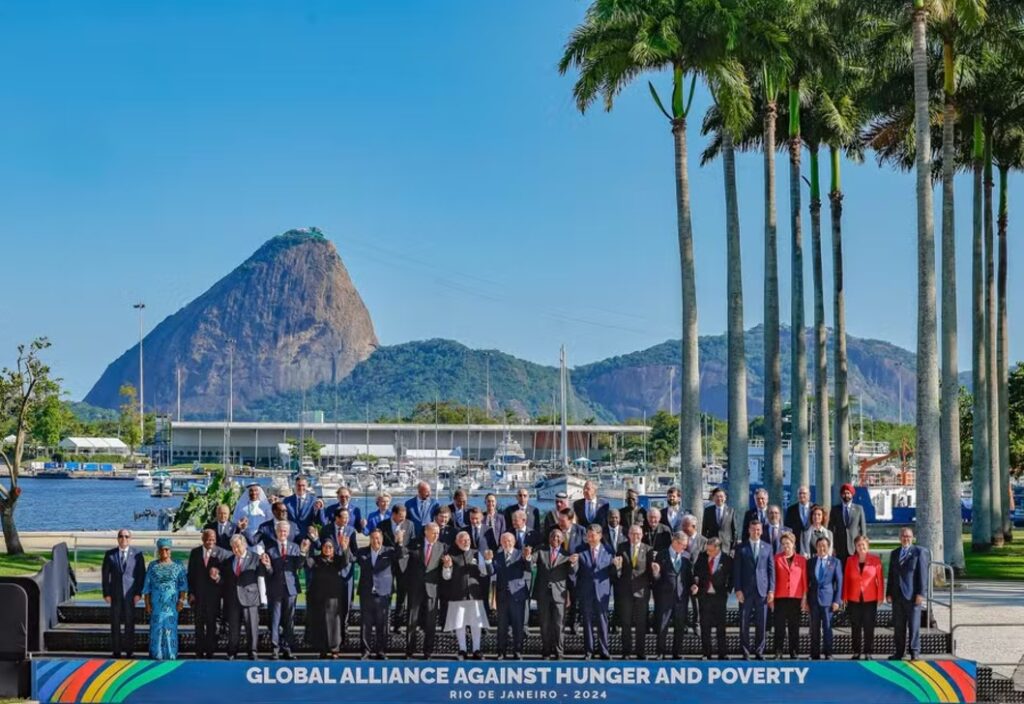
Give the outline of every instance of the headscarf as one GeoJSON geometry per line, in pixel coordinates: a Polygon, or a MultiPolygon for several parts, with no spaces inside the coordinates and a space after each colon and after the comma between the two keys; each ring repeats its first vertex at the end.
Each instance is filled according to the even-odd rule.
{"type": "Polygon", "coordinates": [[[250,539],[254,536],[260,524],[272,518],[271,506],[264,490],[259,484],[254,483],[247,486],[245,495],[239,499],[235,508],[233,519],[236,523],[243,517],[248,518],[248,526],[245,532],[250,539]],[[259,495],[257,501],[251,501],[248,495],[248,489],[253,486],[258,487],[259,495]]]}
{"type": "Polygon", "coordinates": [[[170,550],[174,542],[169,538],[159,538],[156,542],[156,546],[158,550],[166,548],[170,550]]]}

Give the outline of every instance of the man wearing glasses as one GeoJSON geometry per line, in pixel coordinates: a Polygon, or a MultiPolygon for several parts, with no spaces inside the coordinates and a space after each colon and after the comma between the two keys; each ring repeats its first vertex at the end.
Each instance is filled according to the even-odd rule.
{"type": "Polygon", "coordinates": [[[101,569],[101,582],[104,601],[111,607],[111,630],[112,654],[114,658],[121,658],[122,649],[128,659],[133,657],[134,646],[135,606],[141,599],[141,594],[146,572],[144,555],[130,546],[132,532],[128,529],[120,529],[117,534],[117,546],[105,553],[101,569]]]}
{"type": "Polygon", "coordinates": [[[525,514],[526,520],[525,526],[527,530],[539,530],[541,527],[541,521],[539,509],[537,507],[529,505],[529,495],[528,490],[524,488],[520,488],[517,493],[517,502],[507,507],[504,512],[505,516],[506,525],[512,525],[512,514],[517,511],[521,511],[525,514]]]}

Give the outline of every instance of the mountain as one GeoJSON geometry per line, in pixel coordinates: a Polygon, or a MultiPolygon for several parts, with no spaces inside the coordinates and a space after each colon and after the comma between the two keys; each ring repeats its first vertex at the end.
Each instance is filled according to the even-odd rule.
{"type": "MultiPolygon", "coordinates": [[[[497,351],[474,350],[449,340],[427,340],[380,347],[336,387],[325,384],[306,392],[305,408],[325,410],[326,417],[350,420],[408,415],[417,404],[437,399],[484,407],[488,363],[492,411],[511,409],[518,416],[550,415],[558,387],[558,368],[524,361],[497,351]]],[[[669,384],[672,380],[672,409],[679,410],[679,341],[667,341],[651,348],[575,368],[570,375],[572,390],[569,406],[570,420],[622,421],[669,408],[669,384]]],[[[848,336],[849,375],[852,396],[862,399],[864,413],[872,417],[896,420],[899,412],[899,376],[903,379],[903,419],[908,423],[914,416],[915,355],[887,342],[848,336]]],[[[726,417],[726,343],[724,335],[700,337],[702,409],[722,418],[726,417]]],[[[762,331],[760,325],[746,332],[750,416],[763,413],[763,362],[762,331]]],[[[292,392],[263,398],[246,409],[244,418],[254,420],[279,420],[296,417],[302,406],[302,393],[292,392]]],[[[788,401],[790,336],[788,328],[781,330],[784,404],[788,401]]]]}
{"type": "MultiPolygon", "coordinates": [[[[241,409],[260,398],[343,379],[378,346],[370,316],[333,244],[316,228],[291,230],[267,241],[253,255],[199,297],[158,324],[143,340],[145,402],[150,408],[175,409],[177,391],[176,370],[182,368],[181,401],[183,414],[224,416],[228,403],[229,367],[233,358],[233,392],[236,409],[241,409]]],[[[138,384],[138,348],[137,344],[111,363],[84,399],[87,404],[114,409],[120,405],[119,389],[123,383],[138,384]]]]}

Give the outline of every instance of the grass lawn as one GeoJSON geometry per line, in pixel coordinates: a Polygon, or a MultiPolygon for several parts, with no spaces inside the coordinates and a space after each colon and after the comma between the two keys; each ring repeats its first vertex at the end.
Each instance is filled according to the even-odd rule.
{"type": "Polygon", "coordinates": [[[967,579],[1006,580],[1024,580],[1024,542],[1019,538],[1014,542],[1006,545],[1001,548],[993,548],[989,553],[973,553],[970,548],[970,536],[965,538],[964,548],[967,574],[967,579]]]}

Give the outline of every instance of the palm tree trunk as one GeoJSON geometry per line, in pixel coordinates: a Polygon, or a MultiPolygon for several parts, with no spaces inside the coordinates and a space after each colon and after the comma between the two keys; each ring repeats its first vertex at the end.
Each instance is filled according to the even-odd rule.
{"type": "MultiPolygon", "coordinates": [[[[841,484],[851,480],[849,422],[848,367],[846,343],[844,273],[842,241],[842,205],[843,195],[841,189],[839,149],[833,145],[830,149],[831,171],[830,206],[832,231],[834,344],[835,406],[835,484],[841,484]]],[[[832,502],[832,498],[819,493],[819,502],[824,501],[832,502]]]]}
{"type": "Polygon", "coordinates": [[[955,117],[952,42],[944,41],[944,93],[942,181],[942,222],[941,267],[942,272],[941,313],[942,358],[940,452],[942,459],[943,511],[943,532],[946,560],[958,571],[962,572],[965,566],[960,493],[961,482],[958,345],[954,203],[955,117]]]}
{"type": "Polygon", "coordinates": [[[918,266],[917,383],[917,428],[917,509],[916,522],[920,533],[918,542],[930,551],[932,561],[944,561],[942,527],[939,431],[940,426],[935,269],[935,252],[931,174],[931,155],[926,40],[927,9],[924,0],[914,0],[912,57],[914,74],[914,97],[915,115],[918,266]]]}
{"type": "MultiPolygon", "coordinates": [[[[764,462],[762,470],[762,483],[768,487],[770,496],[781,496],[784,477],[781,419],[781,373],[779,293],[778,274],[775,159],[775,135],[777,115],[777,106],[774,99],[769,99],[765,113],[763,141],[765,206],[764,261],[764,399],[765,433],[764,462]]],[[[737,508],[745,510],[749,503],[749,496],[735,496],[733,500],[737,508]]]]}
{"type": "Polygon", "coordinates": [[[973,391],[972,422],[972,552],[986,552],[991,549],[992,537],[987,417],[988,407],[987,355],[985,349],[984,253],[983,230],[983,182],[984,138],[980,115],[974,116],[973,145],[973,226],[972,249],[972,387],[973,391]]]}
{"type": "MultiPolygon", "coordinates": [[[[789,93],[790,216],[791,234],[791,297],[791,455],[790,486],[810,485],[808,462],[807,435],[807,387],[806,332],[803,281],[803,249],[801,221],[801,181],[800,168],[802,141],[800,131],[799,102],[799,85],[791,85],[789,93]]],[[[782,491],[770,495],[771,501],[783,504],[782,491]]]]}
{"type": "Polygon", "coordinates": [[[1002,532],[1006,542],[1012,541],[1013,522],[1009,507],[1009,459],[1008,376],[1009,351],[1008,344],[1007,295],[1007,264],[1008,190],[1008,166],[999,165],[999,210],[997,223],[998,243],[997,303],[998,315],[997,344],[997,370],[999,375],[998,390],[998,438],[1000,481],[1000,488],[1005,499],[1002,508],[1002,532]]]}
{"type": "Polygon", "coordinates": [[[823,269],[821,239],[821,207],[818,144],[809,144],[810,178],[810,209],[812,244],[812,261],[814,296],[815,352],[815,426],[816,430],[815,445],[815,483],[824,495],[831,495],[830,447],[827,358],[827,335],[825,322],[823,269]]]}
{"type": "Polygon", "coordinates": [[[722,155],[724,176],[727,229],[728,350],[727,354],[728,376],[728,460],[730,487],[738,496],[749,495],[748,442],[746,376],[740,230],[733,137],[727,127],[723,131],[722,155]]]}
{"type": "Polygon", "coordinates": [[[681,488],[693,516],[703,510],[701,448],[699,423],[700,409],[699,405],[698,338],[694,254],[687,163],[686,120],[683,116],[672,121],[672,132],[674,139],[678,237],[681,273],[682,297],[682,311],[680,435],[680,458],[681,488]]]}
{"type": "Polygon", "coordinates": [[[985,133],[984,170],[984,231],[985,267],[985,340],[986,366],[988,370],[987,402],[988,462],[990,478],[991,525],[993,547],[1003,546],[1002,515],[1003,493],[1001,487],[999,465],[998,406],[998,375],[996,348],[996,313],[994,263],[993,188],[992,151],[992,130],[990,126],[985,133]]]}

